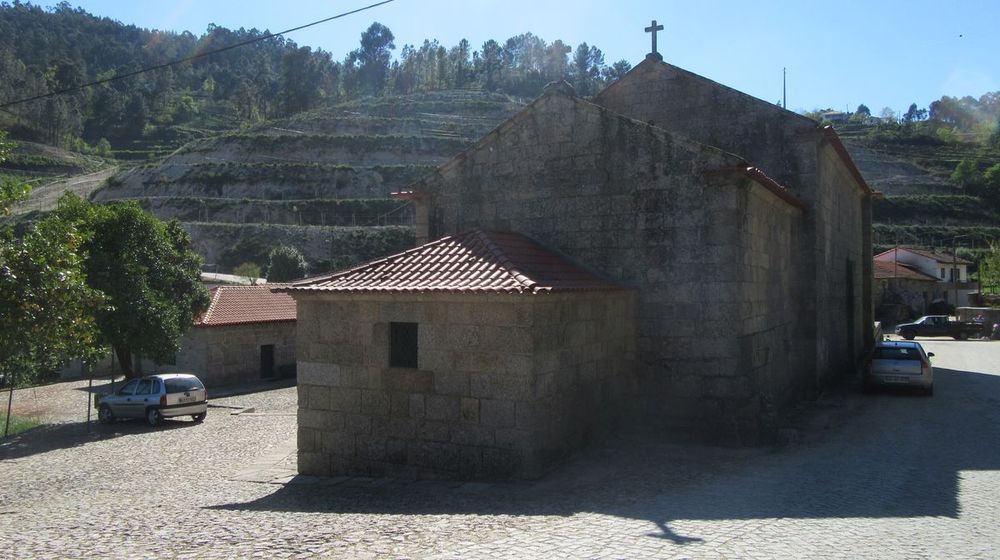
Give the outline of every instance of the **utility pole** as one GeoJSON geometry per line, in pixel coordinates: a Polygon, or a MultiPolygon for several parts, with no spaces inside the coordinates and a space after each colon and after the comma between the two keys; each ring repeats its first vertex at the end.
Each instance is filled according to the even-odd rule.
{"type": "Polygon", "coordinates": [[[783,99],[782,103],[784,109],[788,110],[787,101],[787,68],[783,66],[783,99]]]}

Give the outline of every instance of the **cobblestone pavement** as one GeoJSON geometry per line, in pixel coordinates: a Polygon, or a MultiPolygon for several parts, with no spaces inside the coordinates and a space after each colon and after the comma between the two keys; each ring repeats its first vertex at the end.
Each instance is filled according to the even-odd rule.
{"type": "Polygon", "coordinates": [[[1000,547],[1000,343],[933,340],[924,345],[936,354],[937,390],[933,399],[894,391],[865,396],[850,394],[817,404],[798,444],[781,449],[732,449],[661,444],[646,437],[624,437],[587,452],[540,482],[508,484],[406,482],[381,479],[291,477],[295,400],[294,387],[215,399],[204,424],[175,419],[154,430],[137,421],[95,427],[89,434],[78,420],[30,431],[0,449],[0,557],[29,558],[311,558],[895,558],[999,558],[1000,547]]]}

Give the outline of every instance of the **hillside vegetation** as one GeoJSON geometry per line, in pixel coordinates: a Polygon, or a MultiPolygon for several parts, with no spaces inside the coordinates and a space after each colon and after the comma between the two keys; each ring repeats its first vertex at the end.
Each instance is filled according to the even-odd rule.
{"type": "Polygon", "coordinates": [[[90,196],[96,201],[132,199],[162,219],[175,218],[185,223],[196,250],[221,272],[248,261],[264,267],[269,249],[282,244],[297,247],[309,261],[312,272],[322,272],[409,248],[413,243],[413,207],[407,202],[389,198],[390,192],[399,191],[453,157],[521,108],[521,104],[504,94],[462,90],[353,101],[189,143],[161,161],[123,171],[90,196]]]}
{"type": "Polygon", "coordinates": [[[961,254],[974,259],[992,244],[1000,242],[1000,185],[991,186],[985,182],[973,186],[956,179],[955,172],[963,162],[973,162],[982,173],[1000,164],[1000,147],[989,134],[979,139],[971,135],[956,134],[951,126],[946,133],[938,133],[941,123],[926,121],[906,124],[876,125],[855,123],[836,125],[837,130],[860,170],[873,189],[885,195],[873,203],[873,231],[876,250],[882,250],[897,244],[931,246],[949,249],[959,246],[961,254]]]}

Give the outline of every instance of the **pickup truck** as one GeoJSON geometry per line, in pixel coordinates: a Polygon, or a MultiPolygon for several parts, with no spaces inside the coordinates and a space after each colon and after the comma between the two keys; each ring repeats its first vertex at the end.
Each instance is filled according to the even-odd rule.
{"type": "Polygon", "coordinates": [[[948,336],[960,340],[965,340],[972,336],[981,336],[983,332],[983,324],[980,323],[950,320],[948,316],[942,315],[932,315],[923,317],[911,323],[899,324],[894,331],[907,340],[912,340],[917,336],[927,337],[942,336],[948,336]]]}

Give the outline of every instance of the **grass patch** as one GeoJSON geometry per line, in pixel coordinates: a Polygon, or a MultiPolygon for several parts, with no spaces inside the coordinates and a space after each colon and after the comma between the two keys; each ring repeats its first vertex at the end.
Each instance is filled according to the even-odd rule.
{"type": "MultiPolygon", "coordinates": [[[[41,425],[41,423],[34,418],[15,415],[12,415],[8,436],[13,436],[41,425]]],[[[5,413],[0,412],[0,434],[3,434],[3,429],[6,424],[7,419],[5,413]]]]}

